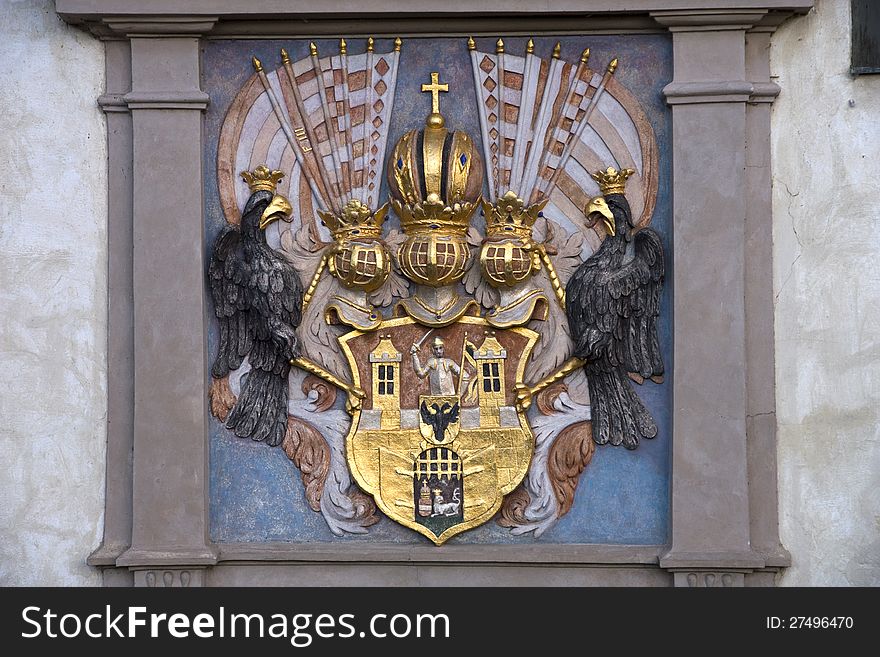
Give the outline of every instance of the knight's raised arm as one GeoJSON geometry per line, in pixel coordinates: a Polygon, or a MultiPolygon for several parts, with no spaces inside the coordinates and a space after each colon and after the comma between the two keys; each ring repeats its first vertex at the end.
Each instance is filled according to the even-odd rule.
{"type": "Polygon", "coordinates": [[[424,378],[427,374],[427,368],[423,368],[420,361],[418,354],[418,347],[414,344],[411,349],[412,363],[413,369],[416,374],[419,378],[424,378]]]}

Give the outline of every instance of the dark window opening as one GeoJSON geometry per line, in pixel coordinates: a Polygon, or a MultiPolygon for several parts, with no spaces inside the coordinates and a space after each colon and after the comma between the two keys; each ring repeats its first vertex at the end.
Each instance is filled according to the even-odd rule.
{"type": "Polygon", "coordinates": [[[851,0],[852,16],[851,67],[851,75],[874,74],[880,73],[880,3],[875,0],[851,0]]]}

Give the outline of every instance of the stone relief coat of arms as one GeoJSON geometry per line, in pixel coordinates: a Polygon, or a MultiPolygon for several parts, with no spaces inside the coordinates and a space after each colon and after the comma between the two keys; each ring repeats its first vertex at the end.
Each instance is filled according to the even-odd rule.
{"type": "Polygon", "coordinates": [[[579,479],[599,444],[635,449],[659,430],[633,384],[662,381],[664,371],[657,331],[665,264],[659,235],[649,227],[658,189],[658,157],[653,128],[635,97],[614,78],[620,62],[610,55],[595,69],[589,49],[568,60],[558,47],[541,57],[530,39],[523,52],[510,52],[501,38],[484,52],[473,39],[460,40],[471,62],[469,95],[479,119],[479,135],[449,126],[442,107],[449,90],[442,61],[423,83],[423,114],[395,110],[406,45],[398,39],[381,52],[375,41],[342,41],[331,55],[311,44],[308,55],[297,60],[281,49],[275,62],[241,62],[255,71],[236,95],[222,125],[217,158],[220,200],[228,225],[213,245],[208,278],[221,337],[212,370],[211,411],[235,435],[282,449],[300,471],[308,504],[337,536],[369,533],[381,514],[438,544],[493,519],[512,533],[541,535],[571,509],[579,479]],[[392,144],[388,127],[400,122],[412,127],[392,144]]]}

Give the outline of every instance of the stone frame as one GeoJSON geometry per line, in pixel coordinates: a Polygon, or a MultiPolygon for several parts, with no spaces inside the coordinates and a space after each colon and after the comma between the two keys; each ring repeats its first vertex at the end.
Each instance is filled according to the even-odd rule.
{"type": "Polygon", "coordinates": [[[553,0],[536,9],[529,0],[487,0],[476,13],[465,0],[410,0],[403,14],[384,0],[364,0],[352,14],[343,0],[330,0],[314,5],[286,0],[191,0],[183,11],[175,0],[75,0],[55,0],[62,19],[85,28],[105,42],[107,89],[97,102],[107,115],[109,184],[108,440],[104,539],[87,563],[103,568],[105,585],[481,585],[654,585],[705,586],[770,585],[790,560],[778,537],[771,223],[770,107],[780,88],[769,79],[769,41],[775,28],[794,13],[808,12],[814,0],[630,0],[623,11],[615,0],[553,0]],[[206,335],[210,316],[205,287],[206,254],[203,240],[202,115],[209,98],[200,88],[200,42],[209,38],[345,36],[652,33],[672,32],[674,80],[663,90],[672,112],[673,134],[674,353],[670,545],[544,545],[446,546],[246,544],[212,545],[208,537],[207,390],[210,383],[206,335]]]}

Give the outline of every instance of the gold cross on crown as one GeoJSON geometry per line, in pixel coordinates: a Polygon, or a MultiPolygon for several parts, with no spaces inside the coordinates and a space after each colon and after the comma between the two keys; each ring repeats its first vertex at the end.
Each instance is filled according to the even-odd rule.
{"type": "Polygon", "coordinates": [[[439,105],[439,92],[448,92],[449,88],[448,83],[439,84],[439,72],[431,72],[431,83],[429,84],[425,83],[421,85],[421,92],[430,92],[432,95],[432,114],[440,114],[439,105]]]}

